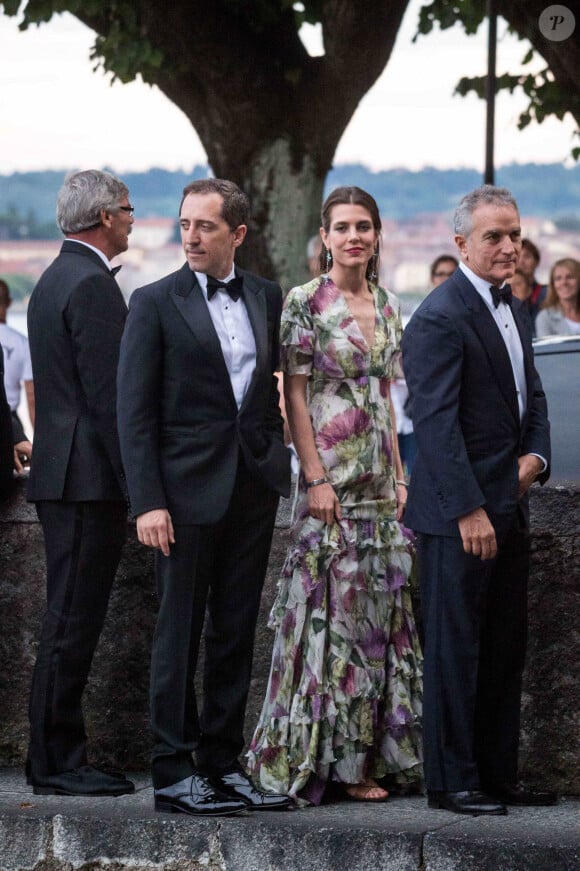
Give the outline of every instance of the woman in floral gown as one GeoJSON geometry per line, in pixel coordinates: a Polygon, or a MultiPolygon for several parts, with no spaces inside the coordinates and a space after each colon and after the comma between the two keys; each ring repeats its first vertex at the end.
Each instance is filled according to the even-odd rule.
{"type": "Polygon", "coordinates": [[[375,284],[381,223],[375,199],[357,187],[335,189],[323,206],[321,232],[326,273],[288,294],[282,319],[281,342],[287,415],[301,466],[291,541],[269,623],[276,633],[266,699],[248,754],[249,770],[264,789],[285,792],[318,805],[329,782],[339,782],[347,796],[357,800],[383,801],[389,793],[376,779],[402,786],[421,782],[421,655],[411,606],[409,582],[413,563],[412,535],[400,524],[407,496],[390,397],[390,382],[401,375],[399,346],[402,328],[397,297],[375,284]]]}

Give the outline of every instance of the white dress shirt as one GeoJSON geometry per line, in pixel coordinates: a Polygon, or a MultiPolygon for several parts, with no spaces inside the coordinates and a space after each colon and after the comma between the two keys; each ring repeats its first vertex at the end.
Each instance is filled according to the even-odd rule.
{"type": "MultiPolygon", "coordinates": [[[[242,297],[234,301],[224,289],[219,289],[208,301],[207,290],[207,274],[194,272],[202,291],[215,329],[219,339],[238,409],[240,408],[254,372],[256,361],[256,348],[254,335],[245,304],[242,297]]],[[[226,278],[218,280],[226,282],[235,276],[235,271],[233,266],[230,273],[226,278]]]]}
{"type": "Polygon", "coordinates": [[[496,308],[493,301],[490,289],[490,282],[483,279],[471,271],[462,261],[459,267],[473,285],[487,306],[497,325],[509,355],[516,388],[520,419],[522,419],[526,409],[527,399],[527,392],[522,345],[512,311],[511,307],[502,300],[496,308]]]}
{"type": "MultiPolygon", "coordinates": [[[[490,289],[491,283],[474,274],[464,263],[460,262],[459,267],[470,281],[480,295],[490,311],[497,325],[506,346],[510,360],[516,388],[519,412],[521,421],[525,412],[527,401],[527,391],[523,355],[523,349],[511,307],[502,300],[496,308],[493,301],[490,289]]],[[[543,465],[542,472],[547,468],[547,460],[536,452],[531,452],[540,459],[543,465]]]]}

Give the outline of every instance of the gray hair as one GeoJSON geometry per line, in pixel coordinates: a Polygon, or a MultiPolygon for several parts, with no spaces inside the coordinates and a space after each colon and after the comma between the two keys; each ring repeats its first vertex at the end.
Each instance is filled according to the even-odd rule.
{"type": "Polygon", "coordinates": [[[126,185],[110,173],[96,170],[87,170],[68,176],[58,194],[56,214],[57,224],[64,235],[82,232],[101,224],[100,210],[115,213],[119,211],[121,199],[128,197],[128,189],[126,185]]]}
{"type": "Polygon", "coordinates": [[[482,205],[511,206],[519,213],[516,201],[508,189],[484,184],[463,197],[454,214],[454,232],[466,238],[470,235],[472,228],[472,215],[476,208],[482,205]]]}

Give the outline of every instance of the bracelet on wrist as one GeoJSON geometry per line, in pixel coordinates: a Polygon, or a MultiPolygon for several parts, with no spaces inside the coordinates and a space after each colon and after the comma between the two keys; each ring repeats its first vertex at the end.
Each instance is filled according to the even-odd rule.
{"type": "Polygon", "coordinates": [[[396,484],[402,486],[406,488],[408,487],[408,485],[406,481],[397,479],[395,482],[396,484]]]}
{"type": "Polygon", "coordinates": [[[306,486],[308,489],[325,483],[328,483],[328,478],[324,475],[323,477],[312,480],[313,481],[306,482],[306,486]]]}

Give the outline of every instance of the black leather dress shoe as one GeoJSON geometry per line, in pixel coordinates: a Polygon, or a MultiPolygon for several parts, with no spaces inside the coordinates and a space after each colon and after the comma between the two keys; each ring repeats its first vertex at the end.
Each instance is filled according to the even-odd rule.
{"type": "Polygon", "coordinates": [[[210,781],[214,787],[232,797],[236,797],[246,801],[249,810],[280,810],[290,807],[294,803],[288,795],[264,792],[255,786],[245,771],[240,766],[232,770],[224,773],[210,775],[210,781]]]}
{"type": "Polygon", "coordinates": [[[62,773],[47,775],[35,775],[30,772],[30,782],[36,795],[106,796],[116,797],[121,795],[134,793],[135,789],[134,784],[123,776],[108,774],[89,765],[85,765],[62,773]]]}
{"type": "Polygon", "coordinates": [[[448,810],[455,813],[475,816],[480,815],[504,815],[508,813],[505,805],[480,790],[468,790],[455,792],[428,792],[428,807],[448,810]]]}
{"type": "Polygon", "coordinates": [[[248,802],[242,799],[234,798],[215,788],[210,783],[207,777],[197,773],[175,784],[159,789],[154,789],[155,805],[155,810],[159,812],[172,813],[183,813],[196,816],[216,816],[236,814],[248,807],[248,802]]]}
{"type": "Polygon", "coordinates": [[[552,792],[535,790],[519,782],[514,784],[508,784],[492,785],[486,786],[486,790],[493,796],[505,804],[509,805],[530,806],[550,806],[556,804],[558,799],[557,795],[552,792]]]}

